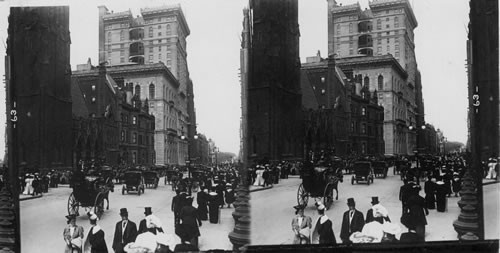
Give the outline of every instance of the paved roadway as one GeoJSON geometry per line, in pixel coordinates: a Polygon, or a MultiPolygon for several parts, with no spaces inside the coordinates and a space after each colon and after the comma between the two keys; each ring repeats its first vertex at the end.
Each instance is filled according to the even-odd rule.
{"type": "MultiPolygon", "coordinates": [[[[65,245],[62,234],[66,225],[67,205],[68,197],[73,190],[65,186],[56,189],[51,188],[42,198],[27,200],[20,202],[21,226],[21,245],[23,253],[54,252],[62,252],[65,245]]],[[[161,219],[164,231],[168,234],[174,235],[175,240],[174,244],[179,243],[179,239],[174,232],[174,217],[171,211],[171,200],[175,193],[171,189],[170,185],[164,186],[161,178],[160,185],[157,189],[146,189],[144,194],[139,195],[135,194],[121,195],[121,185],[115,185],[115,192],[110,194],[110,209],[106,210],[98,223],[104,231],[109,252],[113,252],[111,247],[113,239],[115,224],[120,220],[119,211],[121,207],[127,207],[129,214],[129,219],[138,224],[144,217],[144,206],[151,206],[153,213],[161,219]]],[[[221,219],[220,224],[212,224],[208,221],[204,221],[200,230],[199,246],[201,250],[216,249],[232,250],[232,245],[227,235],[234,229],[234,221],[231,215],[235,207],[227,208],[227,206],[221,210],[221,219]]],[[[77,219],[77,224],[83,226],[85,235],[89,232],[90,225],[84,211],[80,208],[80,215],[77,219]]],[[[196,207],[196,198],[193,203],[196,207]]]]}
{"type": "MultiPolygon", "coordinates": [[[[289,179],[285,179],[271,189],[251,193],[252,221],[252,244],[262,245],[277,244],[291,244],[293,239],[293,233],[291,229],[291,220],[296,215],[293,206],[297,205],[297,190],[302,180],[297,177],[290,177],[289,179]]],[[[366,212],[371,206],[371,196],[378,196],[381,204],[388,209],[391,220],[401,226],[403,232],[407,231],[406,227],[400,224],[401,210],[401,204],[399,200],[399,190],[402,183],[399,175],[393,175],[390,167],[387,179],[375,178],[373,185],[357,184],[351,185],[351,175],[344,175],[344,182],[339,184],[339,199],[334,201],[331,208],[326,213],[333,222],[333,228],[337,241],[340,242],[340,233],[343,213],[347,210],[347,198],[352,197],[356,200],[356,208],[366,216],[366,212]]],[[[435,210],[429,210],[430,214],[426,217],[428,224],[426,228],[426,241],[449,240],[457,240],[457,235],[452,225],[454,220],[458,217],[460,210],[457,204],[459,197],[450,197],[448,201],[448,212],[440,213],[435,210]]],[[[318,215],[314,205],[314,199],[309,198],[309,202],[304,214],[312,217],[314,224],[317,220],[318,215]]],[[[498,214],[489,213],[488,215],[496,216],[498,221],[498,214]]],[[[421,182],[422,190],[425,183],[421,182]]],[[[419,193],[424,196],[423,190],[419,193]]]]}

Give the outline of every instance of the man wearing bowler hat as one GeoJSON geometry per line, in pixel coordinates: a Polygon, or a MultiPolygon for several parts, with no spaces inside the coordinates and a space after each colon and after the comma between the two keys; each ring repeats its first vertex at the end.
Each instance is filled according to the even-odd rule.
{"type": "Polygon", "coordinates": [[[373,211],[375,206],[380,206],[380,204],[377,196],[373,196],[375,197],[372,197],[371,205],[372,203],[372,208],[370,208],[367,212],[365,223],[369,223],[373,221],[376,221],[380,223],[380,224],[384,224],[384,221],[386,221],[390,222],[390,218],[388,216],[378,215],[374,215],[373,211]],[[376,216],[378,217],[375,217],[376,216]]]}
{"type": "Polygon", "coordinates": [[[151,207],[145,207],[145,219],[141,220],[139,227],[138,234],[140,234],[146,232],[150,232],[156,235],[157,231],[162,232],[163,232],[159,218],[158,218],[152,214],[152,212],[151,207]]]}
{"type": "Polygon", "coordinates": [[[136,224],[128,219],[128,212],[126,208],[120,208],[120,215],[122,220],[116,223],[115,231],[114,236],[112,248],[116,253],[120,253],[124,252],[123,247],[131,242],[135,241],[137,234],[137,229],[136,224]]]}
{"type": "Polygon", "coordinates": [[[341,229],[341,235],[340,235],[342,242],[348,244],[353,243],[348,238],[355,232],[361,232],[365,223],[363,213],[355,209],[355,202],[353,198],[348,198],[347,203],[349,210],[345,212],[344,211],[342,224],[341,229]]]}

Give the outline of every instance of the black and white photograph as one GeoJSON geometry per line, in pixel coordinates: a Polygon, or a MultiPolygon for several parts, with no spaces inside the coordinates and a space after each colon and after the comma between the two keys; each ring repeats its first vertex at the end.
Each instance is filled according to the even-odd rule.
{"type": "Polygon", "coordinates": [[[330,245],[418,243],[440,241],[499,239],[498,209],[499,205],[498,170],[498,48],[497,3],[493,1],[467,1],[385,0],[269,1],[253,1],[248,25],[252,30],[251,39],[250,80],[248,86],[247,137],[249,174],[251,178],[250,195],[252,227],[252,245],[303,245],[326,244],[330,245]]]}
{"type": "Polygon", "coordinates": [[[245,212],[234,215],[236,208],[242,204],[242,193],[240,154],[241,104],[239,74],[243,9],[249,4],[245,1],[10,1],[2,4],[1,38],[6,51],[5,65],[8,100],[8,113],[15,110],[16,119],[9,131],[13,145],[6,149],[18,181],[19,214],[20,252],[154,252],[228,250],[248,244],[250,235],[235,230],[235,220],[245,216],[245,212]]]}
{"type": "Polygon", "coordinates": [[[368,252],[498,252],[500,235],[500,134],[498,0],[39,0],[0,0],[0,37],[3,47],[0,69],[3,85],[0,94],[0,145],[0,252],[131,253],[189,252],[294,252],[315,251],[368,252]]]}

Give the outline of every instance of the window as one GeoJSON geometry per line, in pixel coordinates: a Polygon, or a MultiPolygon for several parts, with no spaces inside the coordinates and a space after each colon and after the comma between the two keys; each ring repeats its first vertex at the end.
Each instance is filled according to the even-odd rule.
{"type": "Polygon", "coordinates": [[[153,27],[149,27],[149,37],[153,37],[153,27]]]}
{"type": "Polygon", "coordinates": [[[149,86],[149,97],[150,99],[154,99],[155,97],[155,86],[152,82],[149,86]]]}
{"type": "Polygon", "coordinates": [[[388,25],[387,23],[386,28],[389,29],[390,27],[389,23],[388,25]]]}
{"type": "Polygon", "coordinates": [[[354,132],[355,131],[354,122],[351,122],[351,132],[354,132]]]}
{"type": "Polygon", "coordinates": [[[399,21],[398,17],[395,17],[394,20],[394,26],[395,28],[399,27],[399,21]]]}
{"type": "Polygon", "coordinates": [[[92,97],[91,102],[94,103],[95,103],[96,99],[95,97],[92,97]]]}
{"type": "Polygon", "coordinates": [[[389,10],[386,10],[386,14],[389,14],[389,10]]]}
{"type": "Polygon", "coordinates": [[[162,17],[158,18],[158,22],[161,22],[162,19],[160,18],[162,17]]]}
{"type": "Polygon", "coordinates": [[[158,46],[158,51],[161,51],[162,46],[161,48],[161,46],[162,45],[158,46]]]}
{"type": "Polygon", "coordinates": [[[325,81],[325,77],[321,77],[321,82],[324,83],[325,81]]]}
{"type": "Polygon", "coordinates": [[[377,49],[377,53],[381,54],[382,52],[382,48],[380,45],[377,49]]]}
{"type": "Polygon", "coordinates": [[[111,43],[111,32],[108,32],[108,37],[107,40],[108,38],[108,43],[111,43]]]}
{"type": "MultiPolygon", "coordinates": [[[[166,27],[166,34],[167,36],[171,35],[171,28],[170,24],[167,24],[166,27]]],[[[168,40],[167,41],[168,43],[168,40]]]]}
{"type": "Polygon", "coordinates": [[[161,62],[162,57],[161,53],[158,54],[158,58],[161,62]]]}
{"type": "Polygon", "coordinates": [[[158,36],[162,36],[162,33],[160,32],[158,32],[158,36]]]}
{"type": "Polygon", "coordinates": [[[124,63],[125,61],[124,57],[121,57],[120,59],[120,63],[124,63]]]}
{"type": "Polygon", "coordinates": [[[150,42],[149,40],[149,45],[152,46],[153,46],[153,40],[151,40],[150,42]]]}
{"type": "Polygon", "coordinates": [[[140,96],[140,86],[137,84],[135,87],[135,96],[136,94],[139,98],[140,96]]]}
{"type": "Polygon", "coordinates": [[[158,44],[162,43],[162,39],[159,39],[158,42],[158,44]]]}
{"type": "Polygon", "coordinates": [[[378,77],[378,90],[383,90],[383,81],[384,83],[383,77],[384,76],[380,75],[378,77]]]}
{"type": "Polygon", "coordinates": [[[340,35],[340,24],[337,24],[337,30],[336,28],[337,32],[337,35],[340,35]]]}
{"type": "Polygon", "coordinates": [[[325,92],[325,89],[322,89],[321,92],[321,94],[325,94],[326,90],[325,92]]]}
{"type": "Polygon", "coordinates": [[[362,126],[362,134],[366,134],[366,124],[363,123],[362,126]]]}
{"type": "Polygon", "coordinates": [[[149,62],[153,62],[153,56],[151,53],[149,56],[149,62]]]}
{"type": "Polygon", "coordinates": [[[349,25],[349,33],[353,33],[353,25],[351,22],[349,25]]]}
{"type": "MultiPolygon", "coordinates": [[[[158,25],[158,29],[161,29],[161,25],[158,25]]],[[[159,22],[160,22],[160,21],[159,20],[159,22]]]]}
{"type": "Polygon", "coordinates": [[[167,60],[167,64],[166,62],[168,68],[172,67],[171,66],[171,60],[167,60]]]}
{"type": "Polygon", "coordinates": [[[353,55],[354,53],[353,49],[350,49],[349,52],[350,55],[353,55]]]}
{"type": "Polygon", "coordinates": [[[399,51],[400,47],[399,48],[399,43],[396,43],[395,46],[395,50],[398,51],[399,51]]]}
{"type": "Polygon", "coordinates": [[[124,39],[124,31],[122,31],[124,30],[120,31],[120,40],[123,41],[124,39]]]}
{"type": "Polygon", "coordinates": [[[121,132],[121,137],[120,138],[121,142],[124,142],[125,140],[125,132],[123,129],[121,132]]]}
{"type": "Polygon", "coordinates": [[[124,56],[124,50],[120,50],[120,56],[124,56]]]}
{"type": "Polygon", "coordinates": [[[136,162],[136,154],[134,151],[132,154],[132,163],[135,164],[136,162]]]}
{"type": "Polygon", "coordinates": [[[137,124],[137,117],[135,116],[133,116],[132,120],[132,124],[135,125],[137,124]]]}
{"type": "Polygon", "coordinates": [[[382,19],[378,19],[377,22],[377,29],[380,30],[381,30],[382,25],[381,20],[382,19]]]}
{"type": "Polygon", "coordinates": [[[382,33],[378,32],[380,33],[377,33],[377,36],[380,37],[382,36],[382,33]]]}
{"type": "Polygon", "coordinates": [[[399,58],[398,57],[400,56],[400,52],[398,51],[396,51],[395,54],[395,56],[399,62],[399,58]]]}
{"type": "Polygon", "coordinates": [[[95,91],[96,89],[96,85],[92,85],[91,89],[93,90],[91,91],[95,91]]]}
{"type": "Polygon", "coordinates": [[[368,76],[367,75],[364,79],[364,86],[369,87],[369,85],[370,81],[368,76]]]}

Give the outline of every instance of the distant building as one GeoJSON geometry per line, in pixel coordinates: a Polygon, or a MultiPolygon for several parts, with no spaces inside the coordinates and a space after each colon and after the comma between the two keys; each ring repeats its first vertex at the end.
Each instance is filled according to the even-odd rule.
{"type": "Polygon", "coordinates": [[[369,3],[370,9],[362,10],[359,3],[347,5],[338,5],[336,0],[328,0],[328,43],[329,55],[335,55],[338,65],[344,72],[348,78],[360,82],[372,92],[376,90],[380,101],[385,109],[384,116],[384,130],[385,152],[391,154],[413,154],[417,149],[416,135],[423,136],[420,132],[410,130],[410,126],[420,129],[425,124],[424,117],[423,100],[421,94],[421,81],[417,66],[415,55],[414,30],[418,24],[410,4],[408,0],[374,0],[369,3]]]}
{"type": "Polygon", "coordinates": [[[119,86],[109,74],[105,66],[93,67],[88,61],[88,68],[84,69],[80,64],[80,71],[73,71],[73,98],[76,102],[73,107],[74,120],[75,156],[77,161],[82,160],[98,160],[111,165],[123,164],[128,165],[154,165],[156,158],[154,143],[155,117],[149,114],[148,100],[143,106],[138,96],[133,95],[133,86],[130,84],[126,86],[119,86]]]}
{"type": "Polygon", "coordinates": [[[305,133],[304,152],[326,150],[333,151],[335,155],[367,154],[376,155],[384,154],[383,127],[383,107],[378,105],[376,92],[370,92],[367,87],[363,87],[361,83],[350,80],[345,76],[341,69],[336,66],[334,58],[322,59],[319,54],[315,57],[308,57],[307,62],[302,64],[301,76],[302,100],[305,133]]]}

